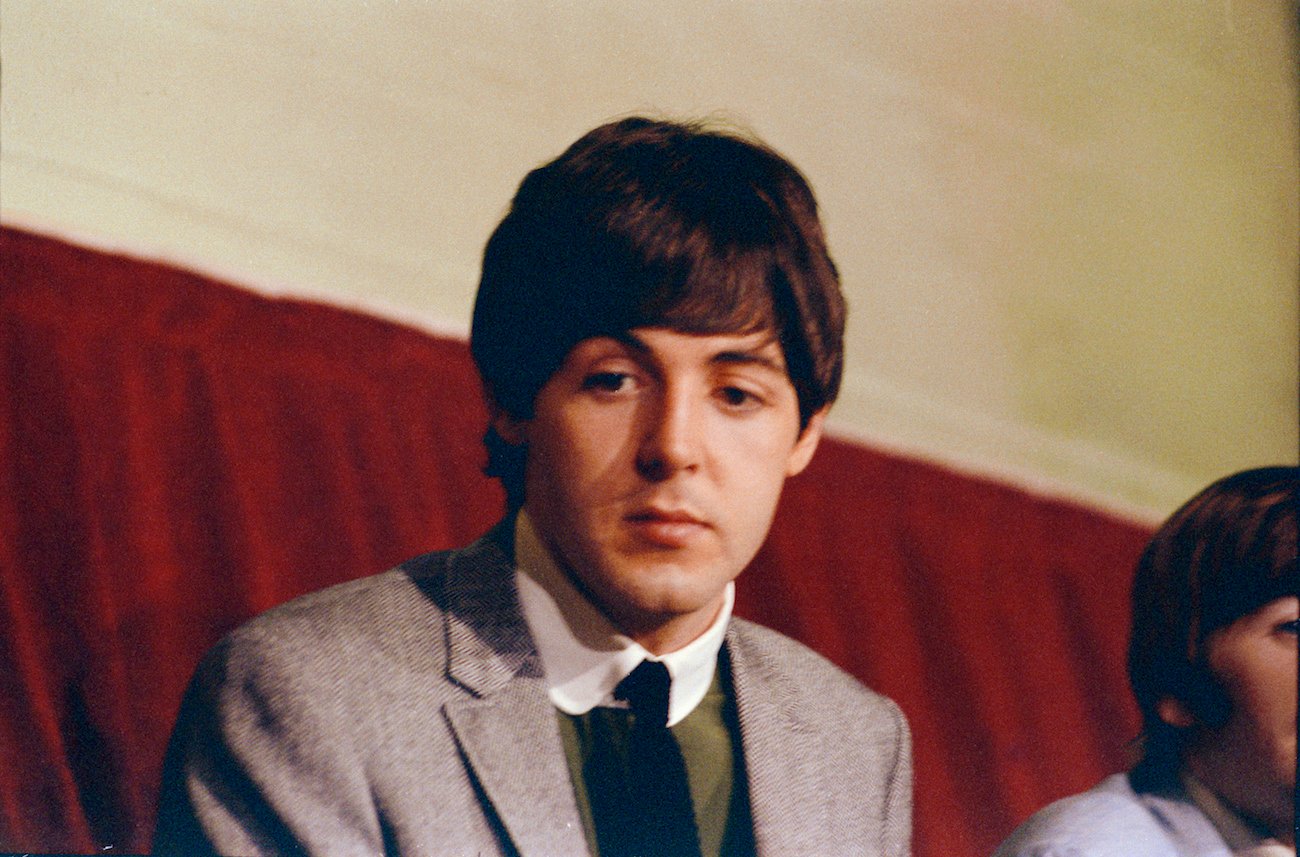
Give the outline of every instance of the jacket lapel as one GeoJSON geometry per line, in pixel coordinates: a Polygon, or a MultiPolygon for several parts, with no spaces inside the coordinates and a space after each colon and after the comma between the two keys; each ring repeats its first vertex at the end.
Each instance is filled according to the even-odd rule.
{"type": "Polygon", "coordinates": [[[830,828],[826,801],[819,799],[824,792],[823,771],[828,755],[821,736],[811,729],[801,715],[798,695],[785,677],[757,650],[749,646],[733,622],[726,641],[739,720],[757,852],[765,857],[830,853],[834,844],[817,838],[830,828]]]}
{"type": "Polygon", "coordinates": [[[448,678],[468,690],[469,696],[446,704],[444,711],[462,749],[470,773],[515,849],[522,855],[586,854],[587,844],[574,796],[554,709],[548,696],[539,659],[521,613],[514,581],[507,521],[484,539],[458,553],[449,563],[447,581],[448,678]]]}

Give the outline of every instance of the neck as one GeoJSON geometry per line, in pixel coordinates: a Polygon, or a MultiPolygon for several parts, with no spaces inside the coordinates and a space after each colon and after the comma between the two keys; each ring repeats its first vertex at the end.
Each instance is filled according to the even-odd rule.
{"type": "Polygon", "coordinates": [[[1243,775],[1234,759],[1225,770],[1219,759],[1212,754],[1192,752],[1184,756],[1185,770],[1193,776],[1202,789],[1211,792],[1221,808],[1236,816],[1239,822],[1255,832],[1256,836],[1274,839],[1293,848],[1296,842],[1294,804],[1290,795],[1291,789],[1284,788],[1278,783],[1275,788],[1250,787],[1250,776],[1243,775]]]}
{"type": "Polygon", "coordinates": [[[722,608],[723,597],[719,596],[712,609],[684,615],[674,615],[666,617],[632,617],[608,616],[618,630],[657,657],[669,654],[684,648],[705,633],[716,619],[722,608]]]}

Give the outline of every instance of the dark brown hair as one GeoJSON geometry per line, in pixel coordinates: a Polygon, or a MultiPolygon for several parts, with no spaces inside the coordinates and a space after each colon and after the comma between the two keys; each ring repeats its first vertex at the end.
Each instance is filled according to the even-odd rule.
{"type": "Polygon", "coordinates": [[[1300,467],[1270,467],[1240,472],[1211,484],[1177,510],[1157,531],[1138,563],[1132,594],[1132,628],[1128,659],[1130,683],[1143,717],[1143,759],[1138,771],[1149,776],[1165,776],[1177,770],[1180,750],[1191,733],[1163,722],[1157,709],[1161,699],[1169,696],[1183,703],[1201,725],[1220,725],[1229,715],[1229,701],[1207,667],[1205,642],[1209,635],[1276,599],[1300,592],[1297,552],[1297,504],[1300,500],[1300,467]]]}
{"type": "MultiPolygon", "coordinates": [[[[809,185],[793,164],[760,142],[701,124],[630,118],[594,128],[553,161],[529,173],[486,247],[471,331],[471,350],[490,402],[514,418],[529,419],[536,395],[578,342],[595,336],[618,335],[637,327],[666,327],[686,333],[735,333],[771,330],[778,336],[799,404],[801,426],[837,396],[841,377],[845,306],[809,185]]],[[[512,506],[521,505],[524,450],[510,446],[489,429],[487,473],[501,477],[512,506]]]]}

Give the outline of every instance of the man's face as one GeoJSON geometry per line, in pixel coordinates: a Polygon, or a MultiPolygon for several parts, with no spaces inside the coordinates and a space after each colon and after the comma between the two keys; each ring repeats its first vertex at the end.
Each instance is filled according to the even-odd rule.
{"type": "Polygon", "coordinates": [[[600,337],[581,341],[537,394],[533,418],[518,422],[498,414],[495,425],[504,438],[528,443],[525,508],[551,552],[592,601],[624,632],[655,652],[673,651],[693,639],[715,618],[725,587],[752,559],[767,534],[784,480],[804,468],[818,443],[823,415],[819,412],[800,433],[797,396],[785,369],[782,351],[771,333],[692,335],[661,328],[637,328],[620,338],[600,337]]]}
{"type": "Polygon", "coordinates": [[[1245,815],[1264,823],[1275,833],[1293,830],[1297,751],[1297,625],[1300,614],[1300,598],[1284,596],[1210,634],[1206,642],[1207,664],[1226,692],[1231,704],[1231,714],[1224,726],[1208,729],[1189,752],[1188,763],[1198,778],[1245,815]]]}

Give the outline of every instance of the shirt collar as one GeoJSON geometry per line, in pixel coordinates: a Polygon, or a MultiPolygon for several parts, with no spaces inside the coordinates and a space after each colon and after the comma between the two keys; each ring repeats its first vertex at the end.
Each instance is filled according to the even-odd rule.
{"type": "Polygon", "coordinates": [[[1231,808],[1224,803],[1216,794],[1191,774],[1184,771],[1180,777],[1189,796],[1216,828],[1235,857],[1296,857],[1296,849],[1257,832],[1231,808]]]}
{"type": "Polygon", "coordinates": [[[668,725],[679,723],[696,708],[709,690],[734,603],[734,583],[726,584],[723,605],[710,627],[685,647],[658,657],[622,633],[576,588],[541,541],[527,515],[521,509],[515,523],[516,580],[522,611],[541,658],[552,703],[569,715],[581,715],[598,706],[614,705],[613,690],[642,660],[663,661],[672,679],[668,725]]]}

